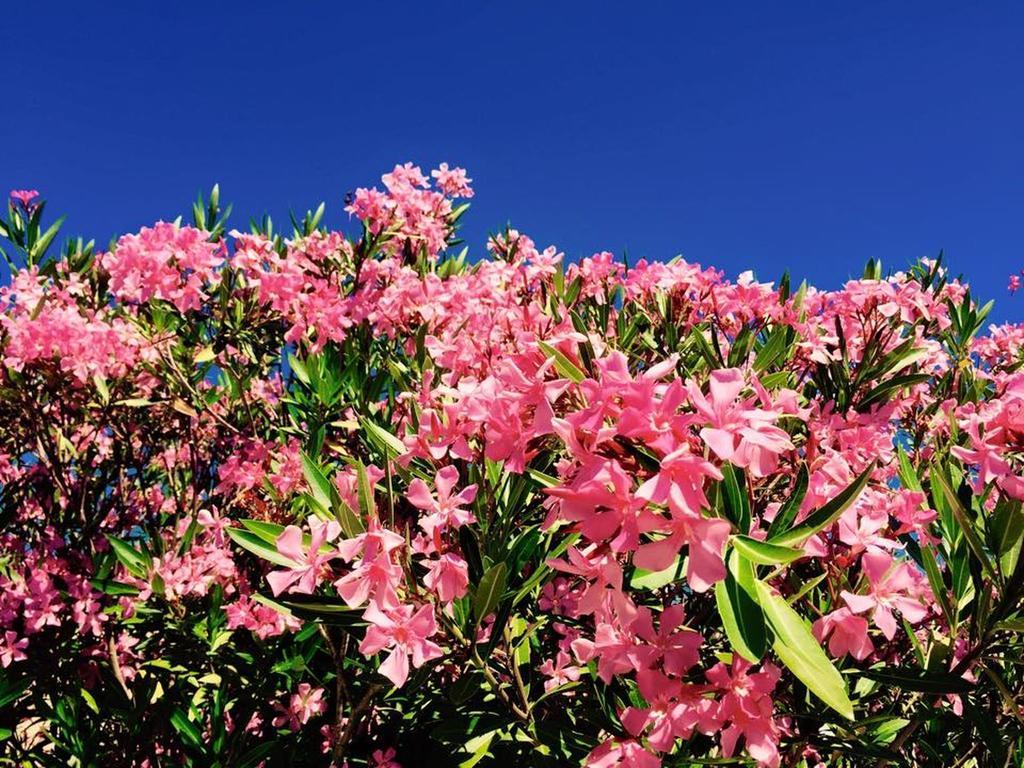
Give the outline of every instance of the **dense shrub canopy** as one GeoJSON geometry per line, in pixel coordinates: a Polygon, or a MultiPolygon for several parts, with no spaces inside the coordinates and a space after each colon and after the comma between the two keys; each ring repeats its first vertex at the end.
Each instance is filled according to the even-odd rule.
{"type": "Polygon", "coordinates": [[[886,276],[877,262],[837,291],[736,278],[683,261],[625,264],[604,252],[573,263],[510,228],[489,239],[486,258],[471,260],[456,235],[472,191],[464,171],[443,165],[428,176],[408,163],[348,197],[354,236],[323,228],[323,205],[282,237],[265,218],[246,233],[227,230],[217,193],[195,203],[191,224],[161,222],[99,250],[79,240],[50,256],[57,231],[34,192],[14,192],[1,228],[12,279],[0,292],[0,583],[0,763],[47,766],[497,765],[655,768],[733,762],[762,765],[1019,765],[1024,758],[1022,719],[1024,377],[1018,326],[984,328],[987,310],[935,259],[886,276]]]}

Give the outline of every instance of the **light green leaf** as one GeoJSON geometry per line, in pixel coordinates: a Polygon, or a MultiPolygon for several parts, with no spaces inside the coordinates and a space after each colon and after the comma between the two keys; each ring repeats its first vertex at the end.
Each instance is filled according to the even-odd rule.
{"type": "Polygon", "coordinates": [[[767,648],[767,634],[764,615],[761,609],[747,591],[740,583],[733,571],[737,568],[737,553],[733,552],[730,558],[730,566],[724,579],[715,584],[715,594],[718,610],[729,641],[735,651],[753,664],[761,660],[767,648]]]}
{"type": "Polygon", "coordinates": [[[263,559],[281,566],[290,568],[296,565],[293,561],[278,552],[276,546],[269,543],[261,536],[251,531],[239,528],[227,528],[226,531],[232,540],[238,545],[263,559]]]}
{"type": "Polygon", "coordinates": [[[681,561],[679,556],[667,567],[659,571],[650,571],[640,568],[635,569],[630,580],[630,587],[634,589],[656,590],[673,582],[677,577],[681,568],[681,561]]]}
{"type": "Polygon", "coordinates": [[[775,637],[773,649],[785,666],[813,693],[826,704],[848,719],[854,720],[853,705],[848,696],[845,681],[814,637],[809,627],[789,603],[759,579],[755,584],[758,602],[764,611],[775,637]]]}
{"type": "Polygon", "coordinates": [[[369,440],[377,447],[389,458],[393,458],[406,453],[406,448],[404,444],[400,439],[384,428],[374,422],[367,419],[361,419],[360,423],[369,440]]]}
{"type": "Polygon", "coordinates": [[[759,564],[769,565],[789,563],[804,556],[803,550],[764,542],[742,535],[737,535],[732,538],[732,545],[750,561],[759,564]]]}
{"type": "Polygon", "coordinates": [[[569,379],[574,382],[578,383],[586,378],[586,374],[562,352],[554,347],[544,342],[538,341],[537,344],[539,349],[549,358],[554,358],[554,366],[557,373],[562,376],[569,379]]]}

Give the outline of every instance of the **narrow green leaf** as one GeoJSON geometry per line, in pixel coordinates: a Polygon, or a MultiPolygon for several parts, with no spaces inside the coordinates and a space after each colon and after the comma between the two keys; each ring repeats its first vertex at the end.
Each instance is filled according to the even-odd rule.
{"type": "Polygon", "coordinates": [[[539,349],[549,358],[554,358],[554,366],[557,373],[562,376],[569,379],[574,382],[578,383],[586,378],[586,374],[562,352],[554,347],[544,342],[538,341],[537,344],[539,349]]]}
{"type": "Polygon", "coordinates": [[[922,493],[923,489],[916,471],[911,462],[909,457],[903,447],[898,445],[897,448],[897,454],[899,462],[899,475],[901,482],[906,489],[922,493]]]}
{"type": "Polygon", "coordinates": [[[251,531],[239,528],[227,528],[226,531],[231,539],[237,544],[248,551],[267,561],[286,567],[294,567],[295,563],[290,559],[279,553],[274,545],[269,543],[259,535],[251,531]]]}
{"type": "Polygon", "coordinates": [[[809,627],[789,603],[759,579],[755,584],[758,601],[766,616],[775,636],[773,649],[785,666],[813,693],[822,701],[850,721],[854,718],[853,707],[847,692],[845,681],[814,637],[809,627]]]}
{"type": "Polygon", "coordinates": [[[507,578],[507,567],[503,561],[493,566],[484,573],[476,589],[474,599],[474,611],[477,621],[482,621],[495,610],[505,590],[507,578]]]}
{"type": "Polygon", "coordinates": [[[244,527],[268,543],[276,546],[276,540],[284,530],[284,526],[274,523],[266,521],[250,519],[244,519],[237,521],[244,527]]]}
{"type": "Polygon", "coordinates": [[[309,455],[303,452],[301,458],[303,473],[312,495],[317,502],[328,512],[332,512],[333,486],[319,467],[309,455]]]}
{"type": "Polygon", "coordinates": [[[848,507],[858,498],[868,482],[875,466],[873,461],[854,481],[830,501],[811,513],[802,523],[786,531],[771,538],[768,543],[786,546],[786,545],[801,544],[816,533],[831,526],[848,507]]]}
{"type": "Polygon", "coordinates": [[[186,744],[195,748],[202,748],[203,744],[202,735],[197,725],[188,719],[187,715],[180,709],[176,709],[172,714],[170,718],[170,722],[186,744]]]}
{"type": "Polygon", "coordinates": [[[949,600],[947,589],[931,544],[927,543],[923,546],[919,546],[922,563],[932,591],[938,601],[950,627],[956,628],[957,616],[949,600]]]}
{"type": "Polygon", "coordinates": [[[735,651],[752,663],[759,662],[767,649],[767,631],[763,612],[751,596],[741,585],[732,571],[733,562],[729,565],[725,579],[715,584],[716,603],[729,641],[735,651]]]}
{"type": "Polygon", "coordinates": [[[745,477],[743,471],[726,462],[722,467],[723,480],[721,485],[724,490],[726,505],[726,512],[729,519],[739,531],[746,531],[750,529],[751,515],[745,477]]]}
{"type": "Polygon", "coordinates": [[[668,567],[659,571],[650,571],[640,568],[635,569],[629,583],[631,588],[637,589],[654,590],[661,588],[675,581],[681,569],[681,560],[678,556],[668,567]]]}
{"type": "Polygon", "coordinates": [[[858,407],[863,408],[873,404],[886,402],[890,396],[901,389],[925,382],[931,378],[930,374],[908,374],[901,376],[896,376],[878,385],[862,398],[858,407]]]}
{"type": "Polygon", "coordinates": [[[887,686],[899,688],[903,690],[934,694],[957,694],[969,692],[974,686],[964,678],[943,672],[937,672],[914,668],[887,667],[860,671],[862,676],[887,686]]]}
{"type": "Polygon", "coordinates": [[[108,535],[106,536],[117,558],[131,574],[141,579],[148,578],[152,559],[148,553],[141,552],[130,544],[114,536],[108,535]]]}
{"type": "Polygon", "coordinates": [[[773,330],[765,343],[760,349],[755,357],[753,367],[755,371],[761,372],[770,367],[786,353],[788,353],[789,347],[787,340],[790,328],[784,325],[778,325],[773,330]]]}
{"type": "Polygon", "coordinates": [[[803,550],[760,541],[744,535],[737,535],[732,538],[732,545],[750,561],[759,564],[769,565],[789,563],[804,556],[803,550]]]}
{"type": "Polygon", "coordinates": [[[809,477],[808,469],[806,464],[801,464],[794,482],[794,487],[787,500],[781,507],[769,526],[768,535],[768,541],[779,533],[789,528],[797,516],[807,492],[809,477]]]}
{"type": "Polygon", "coordinates": [[[492,731],[473,738],[466,742],[464,746],[467,752],[471,754],[470,758],[459,763],[459,768],[472,768],[484,758],[487,754],[491,743],[498,731],[492,731]]]}
{"type": "Polygon", "coordinates": [[[985,551],[982,543],[966,510],[961,503],[959,498],[953,490],[946,476],[938,467],[933,467],[929,476],[932,482],[938,485],[949,506],[960,529],[964,534],[967,544],[975,558],[986,572],[990,578],[995,579],[995,573],[993,565],[985,551]]]}
{"type": "Polygon", "coordinates": [[[373,487],[369,480],[365,465],[360,461],[356,461],[355,466],[357,477],[357,487],[359,506],[359,514],[355,520],[358,529],[355,533],[360,533],[365,529],[364,522],[376,518],[376,507],[373,487]]]}
{"type": "Polygon", "coordinates": [[[360,422],[364,431],[372,443],[381,450],[389,458],[394,458],[407,452],[403,442],[397,437],[383,427],[367,419],[362,419],[360,422]]]}

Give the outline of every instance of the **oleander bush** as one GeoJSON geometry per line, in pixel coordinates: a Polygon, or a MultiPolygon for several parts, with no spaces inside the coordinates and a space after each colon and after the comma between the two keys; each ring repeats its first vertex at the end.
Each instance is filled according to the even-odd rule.
{"type": "Polygon", "coordinates": [[[58,229],[34,191],[14,192],[0,227],[11,276],[0,292],[0,764],[26,766],[591,766],[1015,766],[1024,764],[1024,466],[1024,326],[984,327],[987,311],[938,258],[886,275],[876,261],[837,291],[725,275],[684,261],[623,263],[605,252],[574,262],[509,228],[491,237],[483,255],[463,249],[456,233],[473,191],[464,170],[443,165],[428,176],[408,163],[347,197],[348,234],[323,227],[324,205],[279,234],[268,217],[231,231],[216,188],[193,206],[191,221],[160,222],[101,248],[73,239],[57,254],[58,229]]]}

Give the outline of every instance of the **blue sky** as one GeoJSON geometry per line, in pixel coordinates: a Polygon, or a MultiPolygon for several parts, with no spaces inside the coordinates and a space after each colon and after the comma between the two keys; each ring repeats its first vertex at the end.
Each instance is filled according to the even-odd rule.
{"type": "Polygon", "coordinates": [[[920,2],[659,3],[543,2],[238,3],[180,1],[172,4],[138,3],[100,11],[81,3],[8,3],[0,43],[6,91],[0,187],[36,187],[68,219],[67,230],[105,242],[113,235],[186,212],[197,191],[219,181],[225,198],[235,203],[234,225],[267,211],[283,222],[289,208],[304,209],[326,199],[329,224],[342,226],[344,192],[373,182],[396,162],[411,160],[430,168],[442,160],[468,167],[478,192],[464,233],[479,254],[486,234],[510,222],[543,245],[554,242],[573,258],[603,249],[661,260],[676,254],[735,273],[750,268],[766,280],[785,270],[829,288],[858,273],[869,256],[898,267],[944,248],[954,270],[965,272],[979,293],[996,298],[998,319],[1020,319],[1024,297],[1007,297],[1006,276],[1024,265],[1024,4],[920,2]]]}

